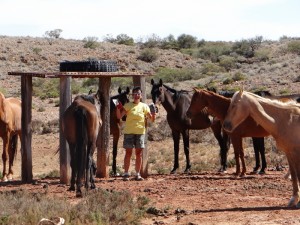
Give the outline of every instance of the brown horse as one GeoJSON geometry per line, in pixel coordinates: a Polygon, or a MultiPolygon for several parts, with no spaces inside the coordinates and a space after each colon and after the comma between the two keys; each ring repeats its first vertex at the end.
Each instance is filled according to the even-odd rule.
{"type": "Polygon", "coordinates": [[[12,166],[13,168],[13,162],[17,151],[18,135],[21,140],[21,100],[14,98],[6,98],[0,91],[0,136],[3,140],[3,152],[2,156],[3,164],[3,181],[7,181],[12,179],[13,173],[12,166]],[[8,173],[7,175],[6,166],[8,157],[9,157],[9,162],[8,173]]]}
{"type": "MultiPolygon", "coordinates": [[[[156,104],[159,100],[167,112],[167,120],[170,127],[172,131],[172,135],[174,144],[174,166],[171,173],[175,173],[179,166],[179,158],[178,160],[179,151],[180,133],[183,137],[184,151],[186,158],[186,167],[184,172],[189,172],[191,167],[189,153],[189,129],[196,130],[205,129],[211,127],[217,139],[221,149],[221,152],[227,152],[229,147],[228,142],[227,135],[223,136],[221,132],[221,126],[219,122],[214,123],[209,119],[209,115],[207,110],[202,110],[197,112],[197,117],[191,119],[186,116],[186,112],[191,102],[191,95],[186,91],[178,91],[167,86],[163,84],[161,78],[159,83],[155,83],[153,79],[151,80],[152,88],[151,92],[153,103],[156,104]]],[[[221,165],[223,170],[226,169],[221,156],[221,165]]]]}
{"type": "Polygon", "coordinates": [[[232,133],[250,116],[268,132],[274,137],[278,148],[285,152],[288,161],[292,179],[293,190],[293,194],[288,204],[289,207],[296,206],[298,208],[300,207],[299,196],[300,170],[300,104],[295,103],[295,101],[285,103],[275,100],[266,99],[246,91],[239,91],[234,94],[229,108],[223,124],[225,131],[232,133]]]}
{"type": "Polygon", "coordinates": [[[96,143],[99,130],[102,124],[100,113],[100,106],[99,93],[96,94],[92,95],[85,95],[77,96],[72,103],[66,110],[63,115],[62,122],[62,129],[69,146],[71,158],[71,171],[72,169],[70,190],[75,192],[75,179],[76,181],[76,196],[78,197],[82,196],[81,185],[82,187],[82,182],[85,178],[85,189],[95,188],[94,179],[96,169],[96,165],[93,159],[93,154],[96,148],[96,143]]]}
{"type": "Polygon", "coordinates": [[[121,120],[117,118],[116,113],[116,106],[114,102],[116,100],[122,103],[122,105],[125,105],[125,103],[129,102],[128,94],[130,93],[130,90],[128,86],[124,92],[120,87],[119,87],[117,95],[111,97],[110,100],[110,132],[113,137],[113,155],[112,172],[114,176],[118,175],[117,170],[116,161],[117,155],[118,143],[121,132],[121,120]]]}
{"type": "MultiPolygon", "coordinates": [[[[203,108],[207,107],[209,112],[221,120],[221,123],[223,123],[228,109],[230,104],[231,99],[222,96],[213,92],[194,88],[195,92],[192,98],[190,107],[187,111],[187,116],[194,118],[203,108]]],[[[264,137],[270,134],[260,126],[249,116],[234,132],[229,135],[233,146],[236,162],[236,175],[244,176],[246,172],[246,167],[244,157],[244,152],[242,138],[245,137],[264,137]],[[240,159],[242,164],[242,172],[240,169],[240,159]]]]}

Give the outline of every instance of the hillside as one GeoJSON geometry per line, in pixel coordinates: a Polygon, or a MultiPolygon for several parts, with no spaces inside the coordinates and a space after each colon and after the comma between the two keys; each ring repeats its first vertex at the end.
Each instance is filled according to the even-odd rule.
{"type": "MultiPolygon", "coordinates": [[[[193,57],[174,50],[169,50],[155,49],[158,54],[158,59],[150,63],[137,59],[143,49],[139,45],[133,46],[120,45],[104,42],[99,43],[99,46],[95,49],[83,48],[84,42],[77,40],[55,39],[51,45],[46,38],[18,37],[14,37],[0,36],[0,89],[5,90],[8,95],[19,95],[20,89],[19,78],[6,75],[9,71],[36,72],[50,72],[59,71],[59,62],[66,60],[73,61],[77,60],[98,59],[108,59],[117,60],[120,70],[125,71],[139,71],[155,73],[159,68],[188,69],[192,69],[203,73],[203,68],[209,65],[219,65],[208,60],[193,57]]],[[[204,85],[213,83],[220,89],[228,89],[237,88],[243,86],[245,90],[260,89],[268,89],[272,94],[291,93],[299,92],[300,82],[299,83],[300,60],[299,55],[288,53],[285,50],[289,39],[281,41],[273,42],[264,41],[260,48],[268,52],[268,60],[254,60],[240,59],[235,68],[224,72],[216,72],[212,71],[203,75],[201,79],[192,81],[178,82],[173,84],[177,89],[204,85]],[[242,74],[246,78],[225,85],[224,79],[231,77],[236,73],[242,74]]]]}

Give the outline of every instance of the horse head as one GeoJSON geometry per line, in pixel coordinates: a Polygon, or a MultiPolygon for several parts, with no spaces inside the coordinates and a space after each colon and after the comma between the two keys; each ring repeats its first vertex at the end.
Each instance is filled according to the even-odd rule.
{"type": "Polygon", "coordinates": [[[250,108],[248,104],[247,103],[247,97],[244,96],[246,96],[243,92],[243,90],[241,90],[236,92],[233,96],[229,107],[223,124],[223,128],[228,132],[230,133],[234,131],[234,129],[248,117],[250,113],[250,108]]]}
{"type": "Polygon", "coordinates": [[[161,78],[159,82],[160,83],[155,83],[153,79],[151,79],[151,83],[152,87],[151,91],[151,95],[153,103],[156,104],[158,100],[162,102],[163,100],[163,83],[161,78]]]}
{"type": "Polygon", "coordinates": [[[122,103],[123,106],[124,104],[129,102],[129,98],[128,96],[130,92],[130,88],[128,87],[127,86],[126,90],[122,91],[121,87],[118,88],[118,93],[120,93],[116,96],[115,96],[118,100],[118,101],[122,103]]]}

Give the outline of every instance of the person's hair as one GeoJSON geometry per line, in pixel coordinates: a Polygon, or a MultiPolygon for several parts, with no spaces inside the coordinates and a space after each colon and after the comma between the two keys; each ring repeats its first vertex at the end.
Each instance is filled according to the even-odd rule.
{"type": "Polygon", "coordinates": [[[137,86],[132,89],[132,93],[134,93],[138,91],[141,91],[142,93],[142,90],[140,86],[137,86]]]}

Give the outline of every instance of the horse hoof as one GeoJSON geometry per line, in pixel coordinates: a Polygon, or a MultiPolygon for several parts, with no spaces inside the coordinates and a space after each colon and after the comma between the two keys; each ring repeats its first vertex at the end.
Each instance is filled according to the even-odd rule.
{"type": "Polygon", "coordinates": [[[171,174],[176,174],[177,173],[177,169],[179,168],[173,168],[170,173],[171,174]]]}
{"type": "Polygon", "coordinates": [[[77,191],[76,193],[76,197],[79,198],[83,197],[83,195],[81,191],[77,191]]]}
{"type": "Polygon", "coordinates": [[[293,196],[292,196],[289,202],[287,207],[291,208],[292,207],[296,206],[297,207],[299,203],[298,200],[298,198],[297,198],[293,196]]]}
{"type": "Polygon", "coordinates": [[[4,176],[2,179],[3,182],[8,182],[9,181],[7,177],[8,176],[4,176]]]}
{"type": "Polygon", "coordinates": [[[70,191],[75,191],[75,187],[72,187],[72,186],[67,190],[70,191]]]}
{"type": "Polygon", "coordinates": [[[299,209],[300,209],[300,203],[299,201],[296,205],[296,208],[299,209]]]}
{"type": "Polygon", "coordinates": [[[261,170],[261,172],[260,170],[258,174],[263,175],[267,174],[266,173],[266,172],[261,170]]]}

